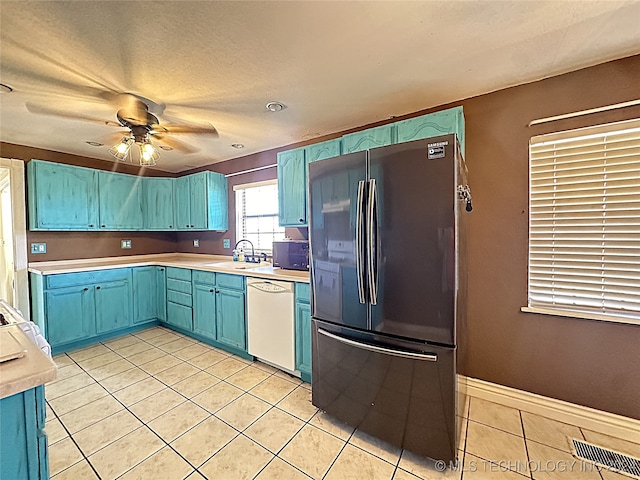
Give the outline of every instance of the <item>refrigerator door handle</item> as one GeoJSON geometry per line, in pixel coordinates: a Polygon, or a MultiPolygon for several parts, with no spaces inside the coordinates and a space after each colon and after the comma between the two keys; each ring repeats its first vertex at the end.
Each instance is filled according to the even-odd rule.
{"type": "Polygon", "coordinates": [[[376,353],[378,353],[410,359],[434,362],[438,362],[437,354],[425,354],[400,351],[378,346],[362,343],[333,334],[321,328],[318,328],[318,333],[322,335],[347,345],[351,346],[376,353]]]}
{"type": "Polygon", "coordinates": [[[377,195],[376,180],[371,178],[370,182],[368,204],[368,275],[370,298],[371,305],[377,305],[378,284],[377,263],[377,223],[376,219],[377,195]]]}
{"type": "Polygon", "coordinates": [[[363,201],[364,197],[365,181],[363,180],[358,182],[358,188],[356,222],[355,232],[356,242],[356,258],[357,280],[359,300],[360,304],[365,304],[366,300],[365,298],[363,254],[364,247],[363,242],[364,238],[363,231],[363,201]]]}

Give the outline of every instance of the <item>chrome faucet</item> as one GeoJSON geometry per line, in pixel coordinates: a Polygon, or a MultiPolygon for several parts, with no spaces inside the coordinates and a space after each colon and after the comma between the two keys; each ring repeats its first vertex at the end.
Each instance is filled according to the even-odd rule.
{"type": "Polygon", "coordinates": [[[252,263],[260,263],[262,260],[266,262],[267,256],[264,252],[256,256],[253,243],[247,239],[241,239],[234,245],[234,250],[237,249],[238,245],[243,242],[248,242],[251,247],[251,255],[245,255],[245,262],[252,263]]]}

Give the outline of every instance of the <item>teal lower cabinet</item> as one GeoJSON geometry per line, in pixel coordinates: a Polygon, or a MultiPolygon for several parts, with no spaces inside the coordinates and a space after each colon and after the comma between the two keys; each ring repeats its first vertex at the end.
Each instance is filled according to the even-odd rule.
{"type": "Polygon", "coordinates": [[[31,480],[49,480],[47,436],[44,431],[45,421],[45,409],[44,386],[40,386],[0,399],[0,479],[31,480]]]}
{"type": "Polygon", "coordinates": [[[95,286],[95,314],[96,334],[102,334],[123,329],[131,326],[132,320],[131,285],[128,279],[116,282],[106,282],[95,286]]]}
{"type": "Polygon", "coordinates": [[[214,340],[217,340],[216,322],[217,310],[216,305],[217,301],[217,297],[215,285],[215,274],[212,272],[198,272],[194,271],[193,290],[193,331],[201,335],[214,340]],[[197,278],[197,273],[204,274],[210,274],[209,278],[205,278],[199,281],[197,278]]]}
{"type": "Polygon", "coordinates": [[[310,298],[310,288],[309,284],[303,283],[296,283],[296,298],[295,321],[295,328],[296,370],[300,371],[302,380],[311,383],[311,360],[312,356],[311,339],[311,321],[310,298]]]}
{"type": "Polygon", "coordinates": [[[95,334],[95,300],[93,286],[80,285],[46,291],[44,296],[45,306],[45,335],[52,348],[64,344],[89,338],[95,334]]]}
{"type": "MultiPolygon", "coordinates": [[[[30,274],[32,313],[33,321],[39,325],[50,345],[54,354],[81,347],[127,333],[133,329],[144,328],[155,320],[151,318],[145,321],[140,319],[149,314],[146,306],[134,305],[132,268],[127,268],[43,276],[35,274],[30,274]]],[[[137,283],[142,283],[141,277],[136,275],[137,283]]]]}
{"type": "Polygon", "coordinates": [[[192,270],[172,267],[168,267],[166,273],[167,283],[166,281],[167,311],[166,322],[170,325],[189,331],[193,331],[193,312],[192,308],[193,304],[192,293],[192,270]]]}
{"type": "Polygon", "coordinates": [[[137,267],[132,269],[132,274],[133,324],[138,324],[156,320],[166,321],[166,290],[165,267],[149,266],[147,267],[137,267]]]}
{"type": "Polygon", "coordinates": [[[246,320],[245,297],[244,291],[238,291],[226,289],[218,289],[216,302],[217,306],[216,314],[217,312],[218,342],[246,351],[246,320]]]}

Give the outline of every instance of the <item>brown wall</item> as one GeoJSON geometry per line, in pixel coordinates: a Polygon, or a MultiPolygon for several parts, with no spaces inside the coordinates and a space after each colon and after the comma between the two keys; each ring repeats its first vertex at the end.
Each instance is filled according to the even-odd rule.
{"type": "Polygon", "coordinates": [[[466,127],[466,157],[475,207],[469,218],[468,241],[469,248],[468,345],[463,373],[470,376],[559,399],[639,419],[640,413],[640,326],[525,313],[519,311],[527,302],[528,170],[528,140],[533,135],[640,116],[640,108],[628,108],[606,114],[592,115],[530,127],[528,123],[535,119],[637,99],[640,95],[640,55],[545,80],[492,93],[463,101],[466,127]]]}
{"type": "MultiPolygon", "coordinates": [[[[467,342],[464,364],[460,365],[460,373],[473,377],[614,413],[640,419],[640,326],[525,313],[519,309],[527,303],[528,170],[528,142],[531,135],[640,116],[640,108],[636,107],[531,127],[526,126],[534,119],[637,99],[640,95],[640,55],[540,81],[495,92],[407,116],[414,116],[457,105],[463,105],[466,122],[466,156],[475,209],[469,216],[468,237],[468,272],[469,276],[467,342]]],[[[201,253],[229,253],[221,247],[223,237],[234,239],[232,184],[275,178],[275,169],[230,178],[230,232],[176,233],[177,251],[193,251],[201,253]],[[194,237],[201,240],[201,249],[193,249],[191,241],[194,237]]],[[[275,163],[277,151],[303,145],[302,143],[204,167],[223,174],[275,163]]],[[[153,237],[161,246],[170,247],[172,242],[153,237]]],[[[303,235],[305,230],[288,229],[288,234],[303,235]]],[[[87,234],[79,234],[77,250],[87,234]]],[[[115,251],[107,240],[108,246],[104,251],[115,251]]],[[[56,237],[68,234],[48,233],[56,237]]]]}

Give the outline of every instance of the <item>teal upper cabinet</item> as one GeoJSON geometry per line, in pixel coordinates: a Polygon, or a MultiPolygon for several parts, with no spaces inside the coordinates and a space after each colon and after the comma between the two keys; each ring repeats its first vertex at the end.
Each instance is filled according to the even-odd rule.
{"type": "Polygon", "coordinates": [[[146,177],[142,179],[143,198],[144,230],[174,230],[174,180],[170,178],[152,177],[146,177]]]}
{"type": "Polygon", "coordinates": [[[29,206],[29,229],[34,230],[98,230],[99,215],[98,204],[98,174],[96,170],[36,160],[27,163],[29,206]]]}
{"type": "Polygon", "coordinates": [[[393,123],[385,125],[342,136],[342,153],[347,154],[388,145],[395,143],[394,134],[395,127],[393,123]]]}
{"type": "Polygon", "coordinates": [[[143,226],[143,215],[142,206],[143,202],[142,177],[103,171],[98,172],[99,180],[100,230],[141,230],[143,226]]]}
{"type": "Polygon", "coordinates": [[[310,145],[305,148],[305,155],[307,163],[311,163],[320,160],[341,155],[341,146],[342,142],[340,138],[335,139],[326,141],[310,145]]]}
{"type": "Polygon", "coordinates": [[[175,224],[179,230],[228,230],[228,209],[227,182],[224,175],[209,171],[207,171],[175,179],[175,224]]]}
{"type": "Polygon", "coordinates": [[[186,175],[185,177],[181,177],[175,180],[175,188],[174,192],[175,196],[175,219],[174,221],[177,229],[182,230],[187,230],[191,228],[190,225],[191,216],[190,212],[191,208],[190,203],[190,199],[191,195],[190,190],[190,178],[186,175]]]}
{"type": "Polygon", "coordinates": [[[292,150],[278,153],[277,160],[277,169],[279,200],[279,222],[280,226],[298,227],[307,225],[306,212],[307,172],[304,147],[292,150]]]}
{"type": "Polygon", "coordinates": [[[457,107],[401,121],[396,123],[397,133],[397,142],[399,143],[453,133],[457,134],[460,144],[462,153],[464,154],[464,141],[465,137],[464,118],[462,107],[457,107]]]}

